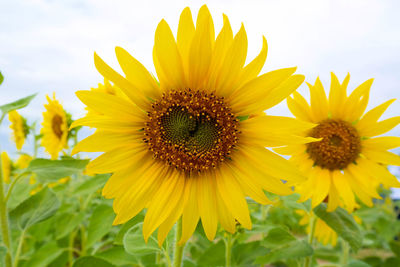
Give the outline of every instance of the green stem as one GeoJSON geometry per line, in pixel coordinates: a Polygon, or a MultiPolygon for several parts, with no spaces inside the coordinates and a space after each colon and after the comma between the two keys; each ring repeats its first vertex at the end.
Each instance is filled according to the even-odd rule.
{"type": "MultiPolygon", "coordinates": [[[[312,246],[314,238],[316,222],[317,218],[313,212],[311,211],[310,227],[310,231],[308,237],[308,243],[312,246]]],[[[310,267],[311,265],[312,260],[312,256],[310,256],[306,258],[304,263],[304,267],[310,267]]]]}
{"type": "Polygon", "coordinates": [[[28,172],[24,172],[20,174],[11,182],[11,183],[4,200],[5,202],[6,203],[7,203],[16,184],[18,180],[24,176],[24,175],[28,174],[28,172]]]}
{"type": "MultiPolygon", "coordinates": [[[[3,241],[4,245],[6,246],[7,250],[6,258],[5,259],[6,267],[12,267],[11,247],[11,243],[9,225],[8,217],[7,204],[5,200],[4,193],[4,184],[3,177],[2,164],[0,159],[0,218],[3,241]]],[[[3,115],[0,119],[0,124],[4,117],[4,113],[3,115]]]]}
{"type": "Polygon", "coordinates": [[[173,267],[180,267],[182,263],[183,253],[183,249],[184,251],[185,244],[179,245],[179,240],[181,239],[182,233],[182,219],[179,219],[177,223],[175,239],[174,250],[173,267]]]}
{"type": "Polygon", "coordinates": [[[342,266],[343,266],[347,265],[349,257],[349,252],[350,248],[348,243],[346,241],[342,240],[342,255],[341,262],[342,266]]]}
{"type": "Polygon", "coordinates": [[[15,256],[14,262],[13,266],[16,267],[18,266],[19,259],[21,252],[24,239],[26,231],[26,229],[24,229],[21,233],[17,249],[15,256]]]}
{"type": "Polygon", "coordinates": [[[227,236],[224,240],[225,244],[225,266],[227,267],[231,267],[231,259],[232,247],[233,243],[232,236],[230,233],[226,233],[226,237],[227,236]]]}
{"type": "Polygon", "coordinates": [[[74,259],[74,249],[75,251],[74,245],[75,235],[76,235],[75,231],[74,231],[70,233],[69,240],[69,255],[68,266],[71,267],[72,267],[74,259]]]}

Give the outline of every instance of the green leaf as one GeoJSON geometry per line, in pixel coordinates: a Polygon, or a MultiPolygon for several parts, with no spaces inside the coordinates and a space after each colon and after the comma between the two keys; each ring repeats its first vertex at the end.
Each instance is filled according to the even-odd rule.
{"type": "Polygon", "coordinates": [[[1,110],[3,114],[5,114],[11,111],[19,109],[26,107],[37,94],[34,94],[27,97],[19,99],[19,100],[0,106],[0,110],[1,110]]]}
{"type": "Polygon", "coordinates": [[[372,266],[362,261],[358,260],[352,260],[346,265],[344,266],[347,267],[370,267],[372,266]]]}
{"type": "Polygon", "coordinates": [[[267,237],[261,242],[262,245],[268,248],[274,248],[274,247],[282,245],[282,244],[291,242],[296,240],[296,238],[290,233],[282,227],[278,227],[271,229],[268,233],[267,237]]]}
{"type": "Polygon", "coordinates": [[[60,204],[59,200],[56,196],[51,190],[46,187],[38,193],[30,197],[24,201],[13,210],[10,213],[10,219],[17,223],[21,229],[26,229],[31,226],[37,223],[45,220],[54,215],[59,208],[60,204]]]}
{"type": "Polygon", "coordinates": [[[387,258],[384,263],[382,267],[387,267],[400,266],[400,258],[396,258],[392,257],[391,258],[387,258]]]}
{"type": "Polygon", "coordinates": [[[258,257],[254,263],[261,264],[265,264],[274,262],[282,260],[293,259],[305,257],[309,256],[313,254],[313,249],[305,240],[299,241],[296,240],[277,247],[266,252],[264,256],[258,257]]]}
{"type": "Polygon", "coordinates": [[[91,256],[86,256],[80,258],[74,262],[73,267],[113,267],[116,266],[102,259],[91,256]]]}
{"type": "Polygon", "coordinates": [[[0,71],[0,86],[4,80],[4,77],[0,71]]]}
{"type": "Polygon", "coordinates": [[[390,247],[392,251],[396,256],[400,258],[400,242],[398,241],[393,240],[389,242],[390,247]]]}
{"type": "Polygon", "coordinates": [[[86,245],[88,249],[98,241],[110,231],[112,227],[112,223],[114,219],[115,215],[111,206],[104,204],[102,204],[95,208],[89,221],[87,241],[86,245]]]}
{"type": "Polygon", "coordinates": [[[7,252],[7,248],[4,246],[0,246],[0,267],[6,266],[5,265],[5,259],[7,252]]]}
{"type": "Polygon", "coordinates": [[[135,225],[141,222],[143,222],[144,218],[144,216],[142,212],[141,212],[127,222],[123,224],[119,231],[114,239],[114,244],[123,245],[123,239],[127,231],[135,225]]]}
{"type": "Polygon", "coordinates": [[[339,207],[335,211],[331,212],[326,212],[326,204],[322,203],[314,209],[315,214],[321,219],[337,233],[342,238],[349,243],[354,252],[358,251],[362,244],[362,235],[360,230],[357,224],[351,215],[345,210],[339,207]]]}
{"type": "Polygon", "coordinates": [[[153,236],[150,236],[150,237],[147,244],[145,243],[144,238],[142,232],[142,227],[143,223],[138,223],[140,224],[137,224],[131,228],[129,230],[125,235],[123,240],[123,244],[126,251],[130,254],[136,256],[142,255],[151,254],[155,252],[158,252],[162,249],[160,249],[156,240],[153,236]]]}
{"type": "Polygon", "coordinates": [[[94,255],[94,256],[108,261],[113,264],[118,266],[123,265],[128,265],[130,266],[138,263],[137,259],[132,255],[127,253],[123,247],[124,246],[116,246],[104,251],[103,251],[94,255]]]}
{"type": "Polygon", "coordinates": [[[110,176],[110,174],[98,174],[93,177],[89,176],[85,176],[85,180],[80,184],[79,184],[73,192],[73,194],[78,195],[78,196],[90,194],[95,192],[103,187],[110,176]]]}
{"type": "Polygon", "coordinates": [[[58,180],[58,179],[66,177],[80,172],[84,170],[89,161],[89,160],[68,159],[60,160],[54,160],[44,159],[38,158],[31,161],[27,169],[27,171],[31,172],[36,173],[38,180],[42,182],[53,182],[58,180]]]}
{"type": "Polygon", "coordinates": [[[74,213],[65,212],[67,213],[63,213],[57,218],[56,223],[57,227],[55,229],[55,235],[57,240],[64,237],[71,232],[81,223],[85,216],[85,214],[83,213],[78,213],[72,214],[74,213]]]}
{"type": "Polygon", "coordinates": [[[29,259],[25,264],[25,266],[34,267],[41,267],[46,266],[56,259],[58,257],[63,253],[63,251],[55,242],[51,242],[44,245],[37,250],[35,252],[29,259]]]}

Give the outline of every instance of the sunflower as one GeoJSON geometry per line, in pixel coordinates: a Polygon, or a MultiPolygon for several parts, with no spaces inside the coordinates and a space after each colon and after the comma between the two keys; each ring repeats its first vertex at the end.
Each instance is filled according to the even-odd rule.
{"type": "Polygon", "coordinates": [[[26,123],[26,120],[16,111],[14,110],[8,113],[9,119],[11,123],[10,127],[13,131],[13,139],[16,144],[17,149],[20,151],[25,141],[25,139],[29,132],[29,129],[26,123]]]}
{"type": "Polygon", "coordinates": [[[3,151],[1,154],[1,161],[3,181],[6,183],[10,183],[11,170],[12,166],[10,159],[7,153],[8,152],[3,151]]]}
{"type": "Polygon", "coordinates": [[[27,168],[32,160],[32,157],[30,155],[26,154],[21,154],[17,161],[16,160],[15,167],[19,169],[23,169],[27,168]]]}
{"type": "Polygon", "coordinates": [[[280,180],[301,181],[304,177],[286,160],[264,148],[289,144],[300,144],[315,140],[308,137],[300,137],[295,133],[311,129],[314,124],[289,118],[263,115],[263,111],[279,103],[295,90],[305,80],[303,75],[293,75],[296,68],[281,69],[258,76],[267,56],[267,44],[264,37],[261,53],[246,66],[247,42],[246,32],[243,25],[234,37],[228,18],[224,15],[222,29],[215,40],[213,21],[207,7],[203,6],[199,12],[195,27],[189,7],[185,8],[180,17],[176,41],[167,23],[163,19],[156,29],[153,59],[159,82],[145,68],[141,63],[120,47],[116,47],[116,55],[125,77],[110,68],[96,53],[94,59],[96,68],[103,76],[120,88],[126,97],[93,91],[77,91],[77,96],[83,103],[100,114],[84,117],[74,122],[71,127],[86,126],[98,128],[95,133],[82,141],[73,149],[73,153],[84,152],[106,152],[88,164],[87,171],[95,173],[114,173],[103,189],[103,196],[114,199],[113,207],[116,214],[114,224],[123,224],[146,207],[147,211],[143,225],[143,232],[145,240],[158,228],[158,240],[161,245],[169,231],[178,219],[182,219],[182,243],[190,238],[200,218],[208,240],[214,240],[218,223],[229,232],[235,232],[236,221],[246,228],[251,228],[251,222],[245,196],[249,197],[262,204],[270,203],[263,190],[282,195],[291,194],[291,189],[280,180]]]}
{"type": "Polygon", "coordinates": [[[399,187],[400,183],[388,170],[386,165],[400,165],[400,157],[386,150],[400,146],[400,138],[387,136],[381,137],[374,137],[387,132],[400,123],[400,117],[395,117],[384,120],[378,121],[383,113],[394,100],[390,100],[376,107],[364,114],[368,101],[370,88],[373,80],[368,80],[360,85],[348,96],[346,92],[350,77],[348,74],[341,84],[337,77],[332,72],[329,99],[327,97],[321,82],[318,77],[314,85],[308,84],[310,91],[310,104],[297,92],[287,99],[288,107],[298,120],[319,124],[310,131],[304,132],[304,136],[315,137],[323,140],[307,144],[293,145],[275,149],[276,152],[287,155],[291,155],[291,161],[298,165],[308,178],[305,182],[298,185],[295,190],[302,195],[301,201],[311,198],[313,208],[324,200],[328,202],[328,211],[333,211],[338,206],[342,206],[351,212],[356,204],[356,197],[367,206],[373,206],[372,198],[381,198],[376,191],[377,185],[381,184],[392,187],[399,187]]]}
{"type": "Polygon", "coordinates": [[[43,117],[44,119],[42,125],[41,134],[43,135],[42,139],[41,144],[50,155],[52,159],[57,159],[59,152],[63,149],[67,147],[68,128],[66,112],[64,110],[62,106],[55,98],[55,93],[52,100],[49,96],[47,96],[48,104],[45,105],[46,111],[47,112],[43,112],[43,117]]]}

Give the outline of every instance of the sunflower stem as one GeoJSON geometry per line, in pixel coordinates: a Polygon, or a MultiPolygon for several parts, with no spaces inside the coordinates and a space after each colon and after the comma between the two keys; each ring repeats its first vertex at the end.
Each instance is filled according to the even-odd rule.
{"type": "MultiPolygon", "coordinates": [[[[310,227],[310,231],[308,235],[308,242],[311,247],[313,244],[314,237],[315,231],[316,222],[317,218],[315,214],[311,211],[310,227]]],[[[312,262],[312,255],[308,257],[307,257],[304,262],[304,267],[310,267],[312,262]]]]}
{"type": "Polygon", "coordinates": [[[22,249],[23,242],[25,237],[26,229],[24,229],[21,233],[17,249],[14,260],[13,266],[16,267],[18,266],[19,259],[22,249]]]}
{"type": "Polygon", "coordinates": [[[225,266],[227,267],[231,267],[231,259],[232,247],[233,243],[232,234],[228,233],[226,233],[226,238],[224,238],[225,248],[225,266]]]}
{"type": "MultiPolygon", "coordinates": [[[[11,267],[12,265],[11,248],[11,243],[9,225],[7,208],[7,204],[5,200],[4,191],[4,187],[3,174],[2,163],[0,159],[0,218],[3,242],[7,249],[7,253],[5,259],[6,267],[11,267]]],[[[4,113],[3,115],[0,119],[0,124],[4,117],[4,113]]]]}
{"type": "Polygon", "coordinates": [[[184,248],[186,243],[182,244],[179,244],[179,240],[181,239],[182,233],[182,219],[179,219],[177,223],[176,231],[175,236],[174,252],[173,261],[173,267],[180,267],[182,263],[183,253],[184,248]]]}
{"type": "Polygon", "coordinates": [[[342,255],[341,262],[342,266],[343,266],[347,265],[349,257],[349,252],[350,248],[348,243],[346,241],[342,240],[342,255]]]}

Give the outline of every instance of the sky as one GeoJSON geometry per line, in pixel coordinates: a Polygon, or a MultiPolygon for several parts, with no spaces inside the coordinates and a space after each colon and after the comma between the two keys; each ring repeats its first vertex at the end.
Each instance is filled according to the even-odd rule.
{"type": "MultiPolygon", "coordinates": [[[[398,98],[400,93],[400,1],[364,0],[336,0],[332,1],[316,0],[266,0],[230,1],[226,0],[208,1],[148,1],[70,0],[66,1],[44,0],[17,0],[13,1],[0,1],[0,70],[6,78],[0,88],[0,105],[10,102],[33,93],[39,93],[29,107],[19,111],[30,122],[36,121],[41,122],[46,95],[54,92],[65,108],[76,119],[85,115],[84,107],[73,93],[78,90],[86,90],[104,80],[94,67],[93,55],[95,51],[115,69],[120,70],[114,52],[115,45],[123,47],[146,66],[151,72],[155,73],[152,61],[152,50],[155,30],[161,19],[165,19],[176,34],[180,12],[187,6],[191,8],[194,19],[201,5],[207,4],[213,17],[217,33],[221,29],[223,12],[229,17],[234,31],[238,31],[243,21],[249,39],[248,61],[255,57],[261,48],[263,35],[267,38],[269,50],[267,60],[262,72],[287,67],[298,66],[297,73],[306,75],[306,81],[313,83],[318,75],[327,89],[329,87],[331,71],[335,72],[341,81],[349,71],[351,77],[349,88],[353,89],[368,78],[375,78],[370,97],[369,109],[389,99],[398,98]]],[[[7,120],[0,128],[0,146],[8,151],[15,152],[14,146],[10,141],[10,131],[7,120]]],[[[291,116],[284,102],[268,111],[269,114],[291,116]]],[[[384,118],[400,115],[400,102],[396,100],[385,114],[384,118]]],[[[389,134],[400,136],[400,126],[389,134]]],[[[29,151],[33,146],[29,141],[22,150],[29,151]]],[[[306,84],[302,84],[299,90],[307,94],[306,84]]]]}

